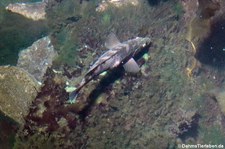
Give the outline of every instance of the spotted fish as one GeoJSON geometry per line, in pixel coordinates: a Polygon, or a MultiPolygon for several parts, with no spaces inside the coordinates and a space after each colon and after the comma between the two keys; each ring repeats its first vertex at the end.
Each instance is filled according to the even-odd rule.
{"type": "Polygon", "coordinates": [[[74,91],[70,93],[70,97],[69,102],[74,102],[80,90],[89,82],[96,76],[105,71],[115,68],[120,65],[123,65],[124,69],[128,72],[137,73],[140,69],[138,65],[133,58],[139,51],[145,47],[150,44],[151,40],[147,36],[146,38],[138,37],[129,40],[121,43],[113,33],[111,33],[108,37],[105,43],[105,47],[109,49],[109,50],[99,57],[95,63],[89,69],[79,85],[78,86],[74,91]]]}

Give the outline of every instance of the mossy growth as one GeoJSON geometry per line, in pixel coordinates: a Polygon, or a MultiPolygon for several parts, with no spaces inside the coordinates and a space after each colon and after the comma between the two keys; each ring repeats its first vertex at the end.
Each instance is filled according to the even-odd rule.
{"type": "Polygon", "coordinates": [[[108,13],[104,13],[102,17],[102,20],[101,21],[103,25],[109,25],[111,21],[111,15],[108,13]]]}
{"type": "Polygon", "coordinates": [[[213,126],[208,128],[208,127],[203,126],[199,129],[201,130],[199,131],[202,138],[203,143],[210,144],[223,144],[225,139],[225,135],[219,126],[213,126]]]}
{"type": "Polygon", "coordinates": [[[1,83],[0,92],[0,110],[15,121],[20,124],[24,124],[24,116],[28,114],[29,108],[32,102],[36,95],[39,88],[39,85],[36,80],[32,77],[25,71],[24,70],[17,67],[9,66],[4,66],[0,67],[0,85],[1,83]]]}
{"type": "Polygon", "coordinates": [[[75,66],[77,61],[77,55],[76,57],[77,53],[76,55],[77,52],[76,47],[69,45],[66,46],[62,48],[64,49],[60,50],[59,55],[55,61],[54,60],[54,65],[65,64],[69,65],[70,66],[75,66]]]}
{"type": "Polygon", "coordinates": [[[51,142],[53,142],[52,138],[50,138],[45,135],[38,134],[34,134],[34,135],[28,138],[28,140],[24,141],[26,140],[20,140],[19,136],[18,138],[17,136],[16,141],[13,147],[13,149],[29,148],[41,148],[45,149],[46,148],[50,149],[54,149],[53,143],[51,142]]]}
{"type": "Polygon", "coordinates": [[[178,2],[172,7],[174,8],[172,8],[175,14],[178,19],[182,16],[184,12],[183,7],[180,2],[178,2]]]}
{"type": "Polygon", "coordinates": [[[77,37],[72,38],[70,34],[69,35],[69,30],[65,29],[64,29],[62,31],[58,33],[58,34],[55,38],[56,43],[54,45],[57,50],[59,54],[59,56],[55,59],[54,64],[54,66],[57,66],[62,64],[66,64],[70,66],[74,66],[76,63],[78,58],[77,57],[77,50],[78,48],[76,44],[74,43],[77,43],[78,39],[74,39],[77,37]]]}

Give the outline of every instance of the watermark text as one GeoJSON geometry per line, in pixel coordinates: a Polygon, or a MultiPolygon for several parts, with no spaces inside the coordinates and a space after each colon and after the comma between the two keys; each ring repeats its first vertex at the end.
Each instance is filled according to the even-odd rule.
{"type": "Polygon", "coordinates": [[[178,144],[178,148],[189,149],[223,149],[224,147],[224,145],[222,144],[178,144]]]}

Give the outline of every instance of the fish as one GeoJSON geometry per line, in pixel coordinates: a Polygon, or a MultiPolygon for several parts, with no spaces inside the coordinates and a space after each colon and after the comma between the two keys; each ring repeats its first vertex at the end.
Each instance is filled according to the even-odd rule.
{"type": "Polygon", "coordinates": [[[108,50],[99,57],[93,64],[87,72],[82,80],[76,89],[70,93],[69,97],[69,101],[70,103],[74,103],[80,90],[89,82],[94,78],[100,74],[111,69],[113,69],[121,65],[124,67],[125,71],[133,73],[136,73],[140,71],[140,68],[136,62],[133,57],[143,49],[149,45],[150,45],[151,41],[152,40],[148,37],[137,37],[133,39],[128,40],[124,42],[120,42],[114,33],[110,33],[105,43],[105,46],[108,50]]]}

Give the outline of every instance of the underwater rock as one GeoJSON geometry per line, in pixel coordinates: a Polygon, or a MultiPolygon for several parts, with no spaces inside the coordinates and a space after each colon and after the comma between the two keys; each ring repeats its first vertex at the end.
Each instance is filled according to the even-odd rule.
{"type": "Polygon", "coordinates": [[[96,11],[101,12],[105,11],[110,5],[117,7],[119,7],[130,4],[135,6],[139,4],[139,0],[103,0],[96,9],[96,11]]]}
{"type": "Polygon", "coordinates": [[[48,67],[50,67],[52,64],[53,59],[57,56],[57,52],[53,50],[55,49],[54,48],[49,37],[48,36],[40,39],[35,42],[29,47],[27,49],[23,50],[19,53],[19,57],[17,65],[18,67],[22,68],[27,71],[37,79],[38,81],[42,82],[42,79],[48,67]]]}
{"type": "Polygon", "coordinates": [[[210,59],[210,61],[214,61],[214,56],[211,57],[212,53],[213,46],[208,44],[209,43],[207,39],[211,36],[212,32],[212,26],[213,22],[219,11],[221,7],[221,3],[218,1],[204,0],[200,0],[196,1],[196,0],[192,3],[192,2],[184,2],[182,3],[184,7],[185,13],[185,19],[189,22],[187,34],[186,38],[191,44],[193,53],[194,53],[195,58],[190,68],[187,68],[188,74],[190,77],[192,74],[194,69],[198,68],[199,67],[201,63],[208,63],[200,59],[210,59]],[[207,49],[205,46],[205,42],[208,47],[207,49]],[[195,11],[195,14],[192,8],[192,6],[195,11]]]}
{"type": "Polygon", "coordinates": [[[20,68],[12,66],[0,66],[0,85],[1,83],[0,90],[0,110],[5,114],[10,117],[17,122],[21,124],[24,122],[24,118],[27,114],[29,110],[29,107],[37,94],[38,88],[39,90],[39,85],[37,81],[30,75],[27,72],[20,68]]]}
{"type": "Polygon", "coordinates": [[[22,15],[23,15],[23,16],[36,21],[38,20],[42,20],[46,18],[45,15],[46,17],[46,11],[45,11],[47,3],[44,1],[40,2],[30,3],[19,3],[9,4],[6,8],[6,10],[8,10],[14,13],[16,13],[22,15]]]}
{"type": "Polygon", "coordinates": [[[200,116],[195,110],[193,111],[186,111],[182,109],[178,109],[178,110],[175,114],[173,120],[174,123],[173,124],[169,126],[169,131],[174,135],[181,138],[182,139],[184,139],[188,137],[195,137],[197,133],[198,123],[200,116]],[[191,132],[193,133],[190,133],[191,132]]]}
{"type": "Polygon", "coordinates": [[[220,108],[221,112],[225,115],[225,90],[223,89],[214,89],[216,90],[212,90],[210,93],[214,96],[215,96],[216,99],[220,108]]]}
{"type": "Polygon", "coordinates": [[[188,28],[187,39],[192,45],[196,51],[201,41],[205,39],[209,34],[210,32],[211,22],[212,18],[215,14],[220,8],[220,4],[209,0],[206,1],[198,0],[198,8],[194,18],[191,21],[188,28]]]}

